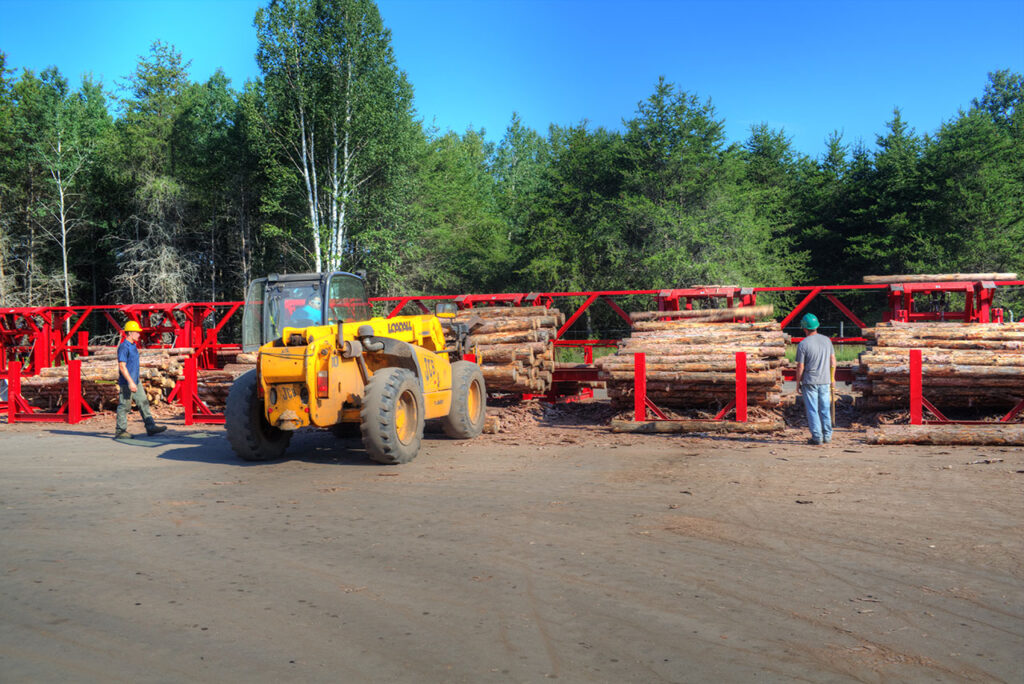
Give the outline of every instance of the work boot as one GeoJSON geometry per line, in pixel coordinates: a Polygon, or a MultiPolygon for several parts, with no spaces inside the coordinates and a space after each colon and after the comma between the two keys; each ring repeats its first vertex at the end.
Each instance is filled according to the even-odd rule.
{"type": "Polygon", "coordinates": [[[163,432],[167,430],[166,426],[159,426],[154,423],[146,426],[147,435],[152,436],[163,432]]]}
{"type": "Polygon", "coordinates": [[[134,439],[132,435],[128,432],[124,430],[117,430],[114,437],[115,440],[129,441],[134,439]]]}

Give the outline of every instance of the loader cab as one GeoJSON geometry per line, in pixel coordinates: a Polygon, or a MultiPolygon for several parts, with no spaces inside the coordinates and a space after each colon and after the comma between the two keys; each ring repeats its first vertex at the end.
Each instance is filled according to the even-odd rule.
{"type": "Polygon", "coordinates": [[[364,278],[360,275],[344,272],[274,275],[252,281],[246,296],[243,318],[242,348],[247,352],[255,351],[264,344],[279,337],[284,327],[302,327],[368,320],[372,314],[366,296],[364,278]]]}

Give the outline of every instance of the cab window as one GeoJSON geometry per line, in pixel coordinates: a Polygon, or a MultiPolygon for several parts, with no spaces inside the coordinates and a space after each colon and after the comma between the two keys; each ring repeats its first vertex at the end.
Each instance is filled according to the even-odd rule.
{"type": "Polygon", "coordinates": [[[263,313],[265,293],[267,283],[266,279],[259,279],[251,283],[246,299],[243,312],[242,333],[242,342],[243,350],[248,352],[255,351],[264,341],[262,337],[263,323],[263,313]]]}
{"type": "Polygon", "coordinates": [[[367,320],[371,317],[370,308],[367,302],[363,280],[348,274],[334,274],[330,280],[328,288],[329,292],[327,314],[327,323],[350,322],[367,320]]]}

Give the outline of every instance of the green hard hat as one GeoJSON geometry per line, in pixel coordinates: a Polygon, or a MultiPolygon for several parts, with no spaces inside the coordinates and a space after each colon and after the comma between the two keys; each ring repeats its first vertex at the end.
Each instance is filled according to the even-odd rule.
{"type": "Polygon", "coordinates": [[[806,330],[816,330],[820,324],[818,319],[813,313],[806,313],[801,320],[801,327],[806,330]]]}

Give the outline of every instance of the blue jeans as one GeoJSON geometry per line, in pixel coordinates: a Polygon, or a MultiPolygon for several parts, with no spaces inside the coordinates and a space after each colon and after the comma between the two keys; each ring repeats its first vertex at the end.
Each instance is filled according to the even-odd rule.
{"type": "Polygon", "coordinates": [[[830,411],[831,398],[830,385],[826,384],[809,385],[805,384],[801,387],[805,407],[808,426],[814,440],[827,442],[831,441],[832,429],[830,411]]]}

